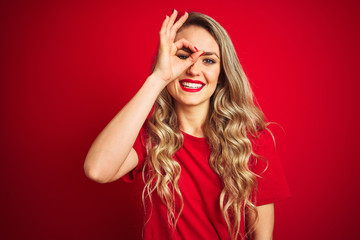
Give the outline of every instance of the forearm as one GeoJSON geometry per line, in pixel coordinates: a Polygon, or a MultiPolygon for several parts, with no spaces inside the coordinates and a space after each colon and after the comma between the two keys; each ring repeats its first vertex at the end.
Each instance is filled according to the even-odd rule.
{"type": "Polygon", "coordinates": [[[260,206],[256,207],[258,214],[258,218],[256,219],[254,213],[247,213],[247,217],[248,225],[253,225],[254,227],[254,231],[249,239],[254,240],[271,240],[273,239],[274,217],[274,204],[272,203],[260,206]]]}
{"type": "Polygon", "coordinates": [[[151,109],[156,99],[166,84],[162,79],[158,79],[151,75],[147,79],[141,88],[136,94],[107,125],[97,137],[93,143],[87,155],[84,165],[84,170],[89,177],[102,182],[109,180],[118,172],[129,153],[143,124],[151,109]]]}

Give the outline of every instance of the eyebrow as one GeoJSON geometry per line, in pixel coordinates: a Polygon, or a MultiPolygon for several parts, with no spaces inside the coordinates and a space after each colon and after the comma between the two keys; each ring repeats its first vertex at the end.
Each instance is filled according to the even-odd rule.
{"type": "Polygon", "coordinates": [[[204,54],[202,56],[214,55],[218,57],[220,59],[218,55],[214,52],[204,52],[204,54]]]}
{"type": "MultiPolygon", "coordinates": [[[[216,54],[218,53],[212,52],[203,52],[205,53],[201,56],[205,56],[214,55],[218,57],[219,60],[221,58],[216,54]]],[[[189,49],[184,47],[179,50],[182,50],[186,52],[191,54],[193,52],[189,49]]]]}

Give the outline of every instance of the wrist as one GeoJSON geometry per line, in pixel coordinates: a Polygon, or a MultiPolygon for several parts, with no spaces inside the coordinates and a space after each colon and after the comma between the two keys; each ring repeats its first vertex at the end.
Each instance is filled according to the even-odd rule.
{"type": "Polygon", "coordinates": [[[166,85],[169,83],[157,75],[153,73],[147,78],[146,82],[147,80],[151,85],[152,86],[156,89],[160,89],[161,90],[166,87],[166,85]]]}

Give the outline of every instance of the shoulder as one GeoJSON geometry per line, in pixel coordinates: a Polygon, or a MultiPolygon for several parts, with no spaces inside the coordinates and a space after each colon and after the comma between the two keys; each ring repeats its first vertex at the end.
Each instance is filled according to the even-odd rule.
{"type": "Polygon", "coordinates": [[[276,129],[274,131],[274,126],[257,132],[255,135],[249,138],[251,142],[252,146],[252,156],[249,162],[249,167],[257,174],[264,173],[264,171],[271,172],[272,169],[280,167],[280,161],[278,155],[278,148],[275,134],[278,135],[276,129]]]}
{"type": "Polygon", "coordinates": [[[253,144],[257,145],[266,144],[270,142],[274,143],[275,139],[275,137],[271,129],[270,128],[266,128],[266,129],[259,131],[255,134],[257,135],[253,137],[251,137],[253,141],[253,144]]]}
{"type": "Polygon", "coordinates": [[[249,137],[250,140],[252,145],[253,152],[256,154],[260,154],[269,151],[271,152],[276,151],[276,139],[272,129],[268,128],[265,129],[260,131],[259,131],[253,136],[249,137]]]}

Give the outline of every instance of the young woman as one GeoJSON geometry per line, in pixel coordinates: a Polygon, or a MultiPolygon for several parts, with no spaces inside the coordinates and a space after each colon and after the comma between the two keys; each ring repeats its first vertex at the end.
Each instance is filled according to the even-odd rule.
{"type": "Polygon", "coordinates": [[[253,95],[248,81],[238,60],[235,50],[227,33],[214,19],[199,13],[186,13],[176,21],[178,11],[174,10],[170,17],[166,16],[160,31],[160,42],[156,64],[151,74],[137,93],[125,107],[118,113],[98,136],[91,147],[85,161],[84,168],[88,177],[101,183],[114,181],[122,177],[127,181],[131,181],[137,173],[142,172],[144,183],[143,200],[146,211],[144,239],[272,239],[274,220],[274,202],[290,196],[287,185],[274,149],[273,139],[261,110],[254,104],[253,95]],[[147,118],[152,109],[151,117],[147,118]]]}

